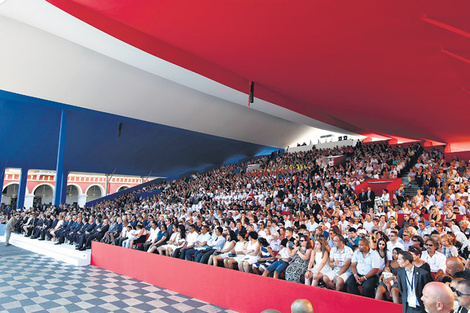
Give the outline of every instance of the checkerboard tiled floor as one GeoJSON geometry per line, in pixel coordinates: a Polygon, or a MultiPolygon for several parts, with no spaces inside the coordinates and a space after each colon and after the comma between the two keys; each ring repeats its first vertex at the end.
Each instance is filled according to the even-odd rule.
{"type": "Polygon", "coordinates": [[[104,312],[188,312],[192,313],[213,312],[235,312],[226,309],[127,277],[92,266],[82,267],[77,267],[29,252],[13,246],[6,247],[1,243],[0,248],[0,312],[91,312],[95,313],[104,312]]]}

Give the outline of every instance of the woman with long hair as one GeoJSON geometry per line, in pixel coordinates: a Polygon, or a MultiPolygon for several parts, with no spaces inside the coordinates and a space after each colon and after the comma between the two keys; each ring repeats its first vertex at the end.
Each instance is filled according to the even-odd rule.
{"type": "Polygon", "coordinates": [[[311,250],[310,242],[307,237],[307,236],[303,235],[295,241],[295,245],[292,249],[289,247],[287,248],[290,256],[294,258],[294,261],[287,267],[286,272],[286,280],[300,283],[300,280],[307,270],[309,262],[312,249],[311,250]]]}
{"type": "Polygon", "coordinates": [[[383,271],[388,262],[387,255],[387,241],[383,238],[381,238],[377,240],[377,248],[376,250],[381,260],[381,264],[379,268],[379,274],[383,271]]]}
{"type": "Polygon", "coordinates": [[[315,240],[314,245],[314,249],[311,254],[307,272],[305,274],[305,285],[318,286],[318,282],[322,280],[324,274],[332,270],[329,265],[329,251],[327,247],[326,241],[319,238],[315,240]]]}
{"type": "MultiPolygon", "coordinates": [[[[169,241],[165,244],[157,248],[159,254],[164,255],[172,256],[175,249],[176,249],[181,246],[182,242],[181,234],[185,232],[185,228],[184,225],[178,225],[177,229],[172,234],[169,241]]],[[[184,242],[184,237],[183,240],[184,242]]]]}
{"type": "Polygon", "coordinates": [[[382,300],[384,294],[388,291],[392,297],[393,303],[399,303],[399,293],[397,275],[398,271],[400,268],[397,261],[398,255],[402,250],[401,248],[394,248],[392,254],[393,258],[385,268],[381,275],[379,279],[379,284],[377,288],[376,293],[375,299],[382,300]]]}
{"type": "Polygon", "coordinates": [[[227,256],[223,261],[226,268],[233,269],[234,264],[238,263],[239,259],[242,259],[244,256],[244,251],[248,243],[245,239],[246,231],[243,230],[238,233],[237,237],[237,241],[233,250],[231,250],[227,256]]]}

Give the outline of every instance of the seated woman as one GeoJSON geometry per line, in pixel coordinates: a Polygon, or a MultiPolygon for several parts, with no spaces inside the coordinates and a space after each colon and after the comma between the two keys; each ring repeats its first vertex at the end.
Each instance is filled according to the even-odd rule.
{"type": "Polygon", "coordinates": [[[376,250],[379,255],[381,261],[378,275],[380,275],[383,270],[388,263],[387,256],[387,242],[384,238],[380,238],[377,242],[377,246],[376,250]]]}
{"type": "Polygon", "coordinates": [[[429,216],[429,221],[430,223],[432,219],[435,223],[436,223],[440,222],[441,218],[441,214],[439,210],[436,206],[432,206],[431,209],[429,216]]]}
{"type": "Polygon", "coordinates": [[[454,257],[458,256],[458,251],[456,247],[452,244],[450,237],[448,234],[445,234],[441,236],[441,242],[442,244],[441,248],[439,252],[440,252],[446,256],[446,258],[454,257]]]}
{"type": "Polygon", "coordinates": [[[244,239],[246,234],[247,233],[243,230],[239,232],[237,237],[238,241],[235,246],[235,248],[231,251],[229,253],[225,259],[222,261],[224,261],[224,265],[226,268],[233,269],[234,264],[238,263],[239,259],[245,258],[244,257],[244,251],[248,242],[244,239]]]}
{"type": "Polygon", "coordinates": [[[241,259],[238,262],[238,267],[240,271],[245,271],[243,272],[249,273],[251,268],[251,265],[257,262],[259,258],[260,246],[259,242],[258,241],[258,235],[255,231],[251,231],[248,235],[248,243],[245,248],[243,252],[245,256],[241,259]]]}
{"type": "MultiPolygon", "coordinates": [[[[226,259],[231,252],[235,253],[235,248],[238,241],[237,237],[234,231],[226,229],[224,229],[224,233],[226,236],[226,240],[223,247],[220,251],[215,251],[213,255],[210,256],[208,264],[216,266],[218,266],[218,262],[223,260],[226,259]],[[228,234],[227,236],[227,232],[228,230],[228,234]]],[[[242,245],[242,249],[241,252],[243,250],[243,246],[242,245]]]]}
{"type": "Polygon", "coordinates": [[[263,276],[267,277],[270,273],[274,272],[273,278],[278,279],[280,274],[285,271],[292,259],[289,255],[288,251],[286,247],[282,247],[278,254],[276,256],[276,261],[265,269],[262,276],[263,276]]]}
{"type": "Polygon", "coordinates": [[[310,257],[312,250],[310,244],[310,242],[306,236],[302,235],[297,241],[296,239],[295,246],[291,249],[288,245],[288,251],[290,256],[294,258],[294,261],[287,267],[286,272],[286,280],[288,281],[301,283],[301,278],[307,270],[310,257]]]}
{"type": "MultiPolygon", "coordinates": [[[[158,253],[162,255],[172,256],[175,249],[179,248],[180,247],[184,244],[185,240],[185,229],[184,225],[179,225],[170,237],[170,239],[163,245],[157,248],[158,253]]],[[[158,235],[157,237],[157,242],[158,240],[158,235]]]]}
{"type": "Polygon", "coordinates": [[[428,263],[421,259],[422,249],[414,246],[410,246],[412,247],[409,247],[408,251],[412,253],[413,259],[413,264],[415,267],[420,268],[424,270],[430,274],[428,275],[431,275],[431,271],[430,266],[428,263]]]}
{"type": "Polygon", "coordinates": [[[157,248],[163,245],[165,245],[169,238],[166,225],[162,223],[160,227],[160,231],[157,236],[157,240],[151,245],[147,251],[147,252],[152,253],[156,250],[158,252],[157,248]]]}
{"type": "Polygon", "coordinates": [[[260,272],[264,272],[264,268],[265,269],[274,262],[275,256],[268,242],[265,238],[262,237],[258,239],[258,240],[261,246],[261,248],[258,262],[257,262],[252,265],[252,269],[254,274],[260,274],[260,272]]]}
{"type": "Polygon", "coordinates": [[[314,249],[311,255],[309,263],[307,272],[305,274],[305,284],[307,285],[318,286],[318,282],[323,279],[323,274],[331,270],[329,263],[329,251],[327,247],[326,241],[322,239],[316,239],[314,245],[314,249]]]}
{"type": "Polygon", "coordinates": [[[400,268],[397,261],[398,255],[403,249],[397,248],[392,249],[392,255],[393,259],[386,266],[379,279],[379,284],[377,288],[376,293],[375,299],[382,300],[384,294],[388,291],[392,297],[393,303],[399,303],[399,294],[397,273],[400,268]]]}

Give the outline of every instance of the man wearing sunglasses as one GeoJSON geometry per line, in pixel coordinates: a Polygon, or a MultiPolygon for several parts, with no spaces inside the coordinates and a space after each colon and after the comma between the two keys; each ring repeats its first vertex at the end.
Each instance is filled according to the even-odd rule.
{"type": "Polygon", "coordinates": [[[446,256],[441,253],[437,251],[439,245],[434,239],[429,239],[425,241],[424,248],[427,250],[422,252],[422,260],[426,262],[430,265],[432,277],[436,279],[445,272],[446,268],[446,256]]]}
{"type": "Polygon", "coordinates": [[[470,308],[470,280],[461,280],[460,282],[459,280],[457,287],[453,290],[456,296],[460,306],[460,308],[457,313],[467,313],[470,308]]]}

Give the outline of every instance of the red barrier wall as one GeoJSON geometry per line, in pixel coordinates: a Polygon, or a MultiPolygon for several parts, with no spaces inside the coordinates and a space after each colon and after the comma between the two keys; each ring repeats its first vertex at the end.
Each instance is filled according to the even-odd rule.
{"type": "Polygon", "coordinates": [[[270,308],[276,309],[282,312],[290,312],[290,304],[297,299],[308,299],[313,305],[315,313],[339,313],[344,312],[351,313],[376,312],[399,313],[403,311],[401,305],[391,303],[324,289],[241,272],[177,259],[101,243],[93,241],[91,255],[91,265],[105,269],[192,297],[239,312],[258,313],[265,309],[270,308]]]}
{"type": "Polygon", "coordinates": [[[368,187],[370,186],[372,191],[374,191],[376,197],[382,196],[383,189],[387,189],[389,193],[390,201],[393,204],[393,196],[395,192],[400,186],[402,182],[401,178],[392,178],[388,179],[383,179],[367,180],[355,187],[355,191],[358,196],[363,188],[366,192],[368,187]]]}

